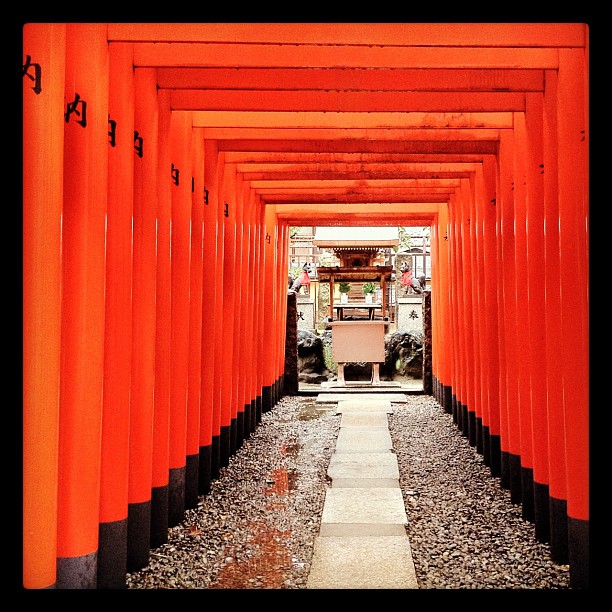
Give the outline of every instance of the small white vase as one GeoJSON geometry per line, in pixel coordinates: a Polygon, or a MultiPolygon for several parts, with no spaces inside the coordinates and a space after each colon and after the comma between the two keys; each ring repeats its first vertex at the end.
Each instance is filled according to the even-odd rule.
{"type": "Polygon", "coordinates": [[[370,304],[373,302],[373,297],[372,293],[368,293],[366,294],[365,295],[365,303],[370,304]]]}
{"type": "Polygon", "coordinates": [[[346,293],[341,293],[340,298],[340,303],[342,303],[343,304],[348,303],[348,294],[346,293]]]}

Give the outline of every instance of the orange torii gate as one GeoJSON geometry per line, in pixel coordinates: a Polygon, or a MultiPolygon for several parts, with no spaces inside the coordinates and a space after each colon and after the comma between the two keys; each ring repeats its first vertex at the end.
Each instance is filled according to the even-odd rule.
{"type": "Polygon", "coordinates": [[[283,393],[288,227],[319,222],[328,225],[431,225],[432,242],[432,352],[435,395],[536,527],[537,538],[550,544],[553,561],[570,564],[572,587],[588,587],[589,480],[588,283],[563,283],[564,271],[572,269],[588,280],[588,27],[584,24],[27,24],[24,30],[24,160],[24,534],[23,583],[25,588],[112,588],[124,586],[126,572],[147,565],[150,548],[159,545],[197,494],[205,494],[220,469],[283,393]],[[247,297],[239,288],[248,276],[254,287],[247,297]],[[520,329],[529,341],[518,345],[520,329]]]}

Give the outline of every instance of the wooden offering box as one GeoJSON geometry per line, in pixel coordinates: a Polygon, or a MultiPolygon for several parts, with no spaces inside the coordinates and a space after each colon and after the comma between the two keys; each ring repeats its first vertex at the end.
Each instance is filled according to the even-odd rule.
{"type": "Polygon", "coordinates": [[[331,323],[332,331],[332,353],[334,361],[338,364],[338,385],[345,385],[344,374],[344,363],[369,362],[373,364],[372,371],[372,384],[379,384],[379,364],[385,362],[385,321],[337,321],[331,323]]]}

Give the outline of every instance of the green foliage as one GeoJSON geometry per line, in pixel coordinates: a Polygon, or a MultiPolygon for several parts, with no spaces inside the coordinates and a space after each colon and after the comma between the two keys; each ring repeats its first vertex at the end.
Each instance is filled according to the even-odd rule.
{"type": "Polygon", "coordinates": [[[375,284],[372,282],[366,282],[362,287],[362,291],[364,295],[372,293],[374,293],[376,289],[375,284]]]}
{"type": "Polygon", "coordinates": [[[327,369],[332,372],[336,373],[338,368],[338,364],[334,361],[333,356],[332,343],[323,343],[323,350],[324,362],[327,369]]]}
{"type": "Polygon", "coordinates": [[[409,251],[412,245],[411,236],[407,232],[405,227],[400,226],[398,229],[398,242],[397,246],[393,247],[396,252],[400,252],[409,251]]]}
{"type": "Polygon", "coordinates": [[[339,289],[340,293],[349,293],[351,289],[351,284],[346,282],[343,282],[339,283],[339,289]]]}
{"type": "Polygon", "coordinates": [[[289,274],[293,279],[297,279],[300,275],[302,268],[301,266],[297,266],[289,269],[289,274]]]}

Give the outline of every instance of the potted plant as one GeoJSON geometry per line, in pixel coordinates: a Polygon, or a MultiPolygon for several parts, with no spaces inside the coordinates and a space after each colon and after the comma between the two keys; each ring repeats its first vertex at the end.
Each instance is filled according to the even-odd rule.
{"type": "Polygon", "coordinates": [[[340,299],[341,303],[347,303],[348,301],[348,293],[350,292],[351,288],[351,287],[350,283],[345,282],[341,282],[340,284],[339,282],[339,290],[341,294],[340,299]]]}
{"type": "Polygon", "coordinates": [[[364,294],[366,303],[372,303],[373,295],[375,291],[375,286],[373,282],[367,282],[363,284],[362,289],[362,293],[364,294]]]}

